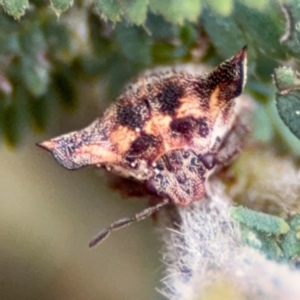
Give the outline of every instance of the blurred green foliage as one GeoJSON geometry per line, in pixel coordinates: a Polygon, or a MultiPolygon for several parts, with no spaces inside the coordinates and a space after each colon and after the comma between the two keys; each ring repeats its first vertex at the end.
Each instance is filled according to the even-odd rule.
{"type": "Polygon", "coordinates": [[[298,1],[288,1],[281,6],[286,19],[286,28],[285,33],[281,38],[281,43],[288,48],[290,52],[289,63],[296,71],[294,71],[290,68],[285,67],[285,66],[275,69],[273,75],[275,84],[278,91],[276,95],[276,104],[278,112],[282,120],[296,137],[300,140],[300,96],[299,89],[300,87],[299,72],[296,72],[299,68],[300,40],[300,5],[298,1]]]}
{"type": "Polygon", "coordinates": [[[278,235],[287,233],[290,229],[289,225],[282,219],[276,216],[273,216],[259,212],[254,211],[246,208],[240,207],[233,207],[231,210],[231,216],[237,221],[260,232],[264,232],[265,233],[278,235]]]}
{"type": "Polygon", "coordinates": [[[280,237],[288,235],[290,231],[290,227],[286,221],[280,217],[274,216],[264,213],[259,212],[245,208],[241,206],[239,207],[232,207],[231,212],[231,217],[240,223],[242,228],[242,237],[246,244],[260,251],[269,259],[277,260],[281,260],[284,255],[278,243],[280,237]]]}
{"type": "MultiPolygon", "coordinates": [[[[51,4],[51,6],[54,11],[57,15],[58,16],[60,16],[61,13],[65,11],[70,7],[73,5],[73,0],[50,0],[51,4]]],[[[13,13],[12,15],[14,16],[13,13]]]]}
{"type": "Polygon", "coordinates": [[[26,9],[28,9],[29,5],[28,0],[4,0],[0,2],[2,3],[4,9],[8,14],[12,16],[16,19],[18,19],[22,16],[24,15],[26,9]]]}
{"type": "Polygon", "coordinates": [[[300,93],[296,91],[295,92],[291,92],[285,95],[277,94],[276,97],[276,103],[279,114],[284,123],[288,126],[292,133],[293,132],[300,140],[300,93]]]}
{"type": "Polygon", "coordinates": [[[282,218],[259,212],[242,207],[233,207],[231,210],[231,216],[242,225],[242,236],[245,242],[250,246],[260,251],[268,258],[283,262],[289,262],[295,267],[295,263],[299,262],[300,254],[300,215],[298,214],[288,218],[285,220],[282,218]]]}

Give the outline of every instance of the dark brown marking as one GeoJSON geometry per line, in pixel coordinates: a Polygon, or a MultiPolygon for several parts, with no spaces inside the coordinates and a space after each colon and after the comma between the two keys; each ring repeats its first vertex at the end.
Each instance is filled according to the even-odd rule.
{"type": "Polygon", "coordinates": [[[147,99],[146,97],[144,101],[146,106],[148,110],[150,115],[151,115],[151,106],[150,102],[148,98],[147,99]]]}
{"type": "Polygon", "coordinates": [[[180,102],[179,101],[181,97],[182,97],[184,93],[184,88],[179,85],[172,82],[169,82],[163,87],[161,92],[157,94],[157,99],[159,103],[160,107],[160,111],[169,115],[173,115],[175,111],[175,109],[179,106],[180,102]]]}
{"type": "Polygon", "coordinates": [[[198,119],[198,124],[199,132],[200,136],[205,138],[209,133],[209,127],[207,123],[206,118],[202,118],[198,119]]]}
{"type": "Polygon", "coordinates": [[[176,119],[171,122],[170,127],[172,131],[177,132],[181,134],[186,136],[190,136],[194,130],[196,126],[197,122],[195,118],[191,117],[183,117],[185,118],[176,119]]]}
{"type": "Polygon", "coordinates": [[[127,104],[119,105],[117,108],[117,120],[118,124],[125,126],[127,126],[132,129],[138,128],[142,128],[146,120],[148,120],[150,116],[149,110],[147,106],[147,102],[143,101],[142,102],[136,105],[127,104]]]}
{"type": "Polygon", "coordinates": [[[147,134],[142,132],[140,136],[132,143],[129,151],[127,156],[129,157],[132,156],[138,156],[143,153],[147,151],[150,147],[157,147],[160,143],[159,139],[152,135],[147,134]]]}

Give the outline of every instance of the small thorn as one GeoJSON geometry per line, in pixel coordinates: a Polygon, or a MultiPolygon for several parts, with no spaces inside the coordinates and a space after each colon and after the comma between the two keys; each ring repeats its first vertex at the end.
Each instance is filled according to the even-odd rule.
{"type": "Polygon", "coordinates": [[[238,53],[236,56],[236,58],[240,60],[245,60],[243,59],[247,58],[247,45],[245,45],[238,53]]]}
{"type": "Polygon", "coordinates": [[[56,143],[50,140],[48,140],[43,142],[37,143],[35,144],[40,147],[41,147],[41,148],[46,150],[50,152],[55,148],[55,145],[56,143]]]}

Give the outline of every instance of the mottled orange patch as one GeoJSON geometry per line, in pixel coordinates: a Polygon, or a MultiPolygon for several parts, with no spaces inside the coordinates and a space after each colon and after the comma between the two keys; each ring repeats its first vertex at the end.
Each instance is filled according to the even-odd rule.
{"type": "Polygon", "coordinates": [[[181,104],[179,108],[177,109],[176,110],[176,118],[181,118],[192,115],[193,117],[198,118],[205,116],[205,113],[201,109],[199,99],[195,97],[191,96],[189,97],[183,98],[180,100],[181,104]]]}
{"type": "Polygon", "coordinates": [[[209,104],[210,108],[212,111],[216,109],[216,108],[219,109],[220,107],[220,98],[219,100],[220,89],[218,85],[212,93],[209,100],[209,104]]]}
{"type": "Polygon", "coordinates": [[[147,134],[157,135],[163,133],[165,133],[169,131],[170,124],[172,120],[173,119],[169,116],[161,114],[157,114],[157,115],[152,117],[145,125],[144,130],[147,134]]]}
{"type": "Polygon", "coordinates": [[[116,130],[112,131],[110,135],[110,141],[113,145],[117,145],[117,150],[120,154],[124,153],[128,151],[132,142],[136,139],[139,134],[139,133],[132,130],[127,127],[123,126],[119,126],[116,130]]]}
{"type": "Polygon", "coordinates": [[[88,153],[92,158],[90,164],[92,164],[113,163],[119,161],[119,155],[105,148],[98,144],[93,145],[82,146],[79,152],[82,156],[86,153],[88,153]]]}

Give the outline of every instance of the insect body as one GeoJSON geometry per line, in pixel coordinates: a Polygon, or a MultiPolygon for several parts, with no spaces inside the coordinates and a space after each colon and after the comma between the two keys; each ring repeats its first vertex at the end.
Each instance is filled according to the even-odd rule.
{"type": "Polygon", "coordinates": [[[143,75],[135,82],[128,86],[115,103],[105,112],[103,116],[84,129],[66,134],[38,144],[49,151],[60,164],[69,169],[75,169],[88,165],[96,165],[123,177],[130,178],[142,183],[153,193],[162,196],[164,200],[152,207],[146,209],[132,218],[122,219],[112,224],[98,235],[90,244],[92,246],[101,241],[113,230],[120,228],[136,220],[144,219],[169,203],[184,206],[201,199],[205,196],[207,179],[212,172],[234,154],[235,150],[225,155],[220,155],[224,150],[232,130],[237,126],[241,99],[237,98],[241,93],[246,79],[246,46],[233,57],[219,65],[215,70],[208,74],[204,74],[186,69],[174,69],[154,70],[143,75]]]}

